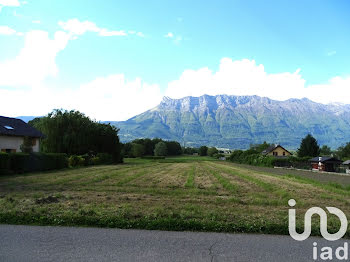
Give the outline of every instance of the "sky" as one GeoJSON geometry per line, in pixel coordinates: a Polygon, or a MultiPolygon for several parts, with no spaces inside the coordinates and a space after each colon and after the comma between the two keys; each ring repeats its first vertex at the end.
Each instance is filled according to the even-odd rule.
{"type": "Polygon", "coordinates": [[[57,0],[0,0],[0,115],[12,117],[21,116],[42,116],[57,108],[79,110],[97,121],[121,121],[141,113],[158,105],[164,96],[175,98],[191,96],[226,94],[231,95],[259,95],[282,101],[291,98],[308,98],[319,103],[339,103],[350,104],[350,2],[345,0],[247,1],[209,1],[198,0],[160,1],[78,0],[71,1],[57,0]]]}

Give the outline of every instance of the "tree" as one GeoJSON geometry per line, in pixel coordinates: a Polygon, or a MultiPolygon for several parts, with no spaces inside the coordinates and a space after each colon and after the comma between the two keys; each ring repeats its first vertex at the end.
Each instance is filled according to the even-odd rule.
{"type": "Polygon", "coordinates": [[[350,142],[346,143],[345,145],[338,148],[337,153],[338,154],[340,158],[345,159],[346,159],[350,158],[350,142]]]}
{"type": "Polygon", "coordinates": [[[304,138],[303,138],[301,142],[300,147],[298,150],[298,156],[301,157],[315,157],[320,155],[320,148],[318,144],[316,139],[310,134],[309,134],[304,138]]]}
{"type": "Polygon", "coordinates": [[[213,155],[218,153],[218,152],[217,148],[213,147],[212,147],[208,149],[207,152],[208,156],[212,157],[213,155]]]}
{"type": "Polygon", "coordinates": [[[115,163],[122,162],[121,147],[118,135],[119,129],[109,124],[104,124],[93,121],[82,113],[78,111],[57,110],[56,109],[44,117],[36,118],[28,123],[41,131],[46,137],[40,142],[41,151],[49,153],[65,153],[69,155],[82,155],[90,152],[111,154],[115,163]]]}
{"type": "Polygon", "coordinates": [[[320,155],[325,156],[329,156],[333,153],[332,152],[331,148],[326,145],[323,145],[320,150],[320,155]]]}
{"type": "Polygon", "coordinates": [[[133,157],[142,157],[144,155],[145,149],[143,145],[142,144],[132,143],[132,145],[131,152],[133,157]]]}
{"type": "Polygon", "coordinates": [[[144,155],[153,155],[154,147],[155,146],[152,141],[151,139],[147,138],[145,139],[136,139],[131,142],[133,143],[140,144],[144,146],[144,155]]]}
{"type": "Polygon", "coordinates": [[[208,147],[206,146],[201,146],[199,149],[199,155],[202,156],[207,156],[208,152],[208,147]]]}
{"type": "Polygon", "coordinates": [[[181,155],[182,151],[181,146],[178,142],[174,141],[167,141],[166,143],[165,141],[167,148],[167,155],[172,156],[181,155]]]}
{"type": "Polygon", "coordinates": [[[250,145],[250,149],[256,151],[256,153],[260,153],[272,145],[270,144],[265,141],[261,144],[252,144],[250,145]]]}
{"type": "Polygon", "coordinates": [[[23,153],[32,153],[33,151],[33,149],[32,138],[28,137],[24,137],[23,143],[20,147],[20,148],[23,153]]]}
{"type": "Polygon", "coordinates": [[[155,145],[155,149],[154,152],[155,156],[167,156],[167,146],[165,142],[159,142],[155,145]]]}

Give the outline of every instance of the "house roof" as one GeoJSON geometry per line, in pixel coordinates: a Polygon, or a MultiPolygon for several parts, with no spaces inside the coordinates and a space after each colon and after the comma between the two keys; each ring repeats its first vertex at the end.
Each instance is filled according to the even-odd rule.
{"type": "Polygon", "coordinates": [[[279,144],[276,144],[272,145],[263,151],[262,150],[262,154],[267,154],[271,152],[277,148],[280,147],[284,150],[291,154],[290,152],[280,145],[279,144]]]}
{"type": "Polygon", "coordinates": [[[348,160],[342,163],[344,165],[350,165],[350,160],[348,160]]]}
{"type": "Polygon", "coordinates": [[[0,135],[13,136],[22,136],[33,137],[37,137],[39,138],[44,136],[42,133],[33,127],[32,127],[23,121],[19,119],[0,116],[0,135]]]}
{"type": "Polygon", "coordinates": [[[338,164],[342,163],[342,161],[334,157],[328,156],[324,156],[322,157],[313,157],[315,158],[310,159],[310,162],[315,162],[319,163],[317,162],[326,163],[324,162],[331,163],[340,163],[338,164]],[[320,158],[321,158],[321,162],[320,159],[320,158]]]}

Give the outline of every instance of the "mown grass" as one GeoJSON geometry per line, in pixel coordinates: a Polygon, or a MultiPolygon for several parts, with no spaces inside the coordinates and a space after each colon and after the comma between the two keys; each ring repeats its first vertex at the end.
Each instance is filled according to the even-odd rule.
{"type": "MultiPolygon", "coordinates": [[[[303,221],[302,216],[311,206],[334,206],[340,208],[349,216],[350,212],[349,190],[332,180],[327,183],[301,176],[275,174],[264,169],[260,170],[202,157],[179,157],[160,160],[138,159],[126,159],[125,164],[113,166],[102,166],[50,172],[0,177],[0,223],[19,224],[86,226],[172,230],[191,230],[204,231],[288,234],[288,199],[293,198],[297,200],[298,228],[303,232],[303,221]]],[[[329,215],[329,232],[336,232],[338,223],[336,217],[329,215]]],[[[313,235],[319,234],[317,218],[313,224],[313,235]]]]}

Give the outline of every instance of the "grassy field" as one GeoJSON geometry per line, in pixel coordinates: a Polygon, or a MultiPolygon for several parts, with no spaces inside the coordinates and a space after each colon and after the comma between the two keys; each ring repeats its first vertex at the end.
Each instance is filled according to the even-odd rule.
{"type": "MultiPolygon", "coordinates": [[[[127,159],[123,165],[100,166],[42,173],[37,173],[0,177],[0,223],[21,224],[98,226],[107,227],[177,230],[186,230],[288,234],[288,199],[293,198],[297,201],[298,227],[303,229],[303,219],[301,219],[307,209],[313,206],[334,206],[343,210],[350,218],[350,177],[299,172],[245,166],[199,157],[180,157],[161,160],[127,159]]],[[[329,231],[337,231],[339,223],[333,216],[329,216],[329,231]]],[[[318,235],[318,222],[314,220],[313,234],[318,235]]]]}

